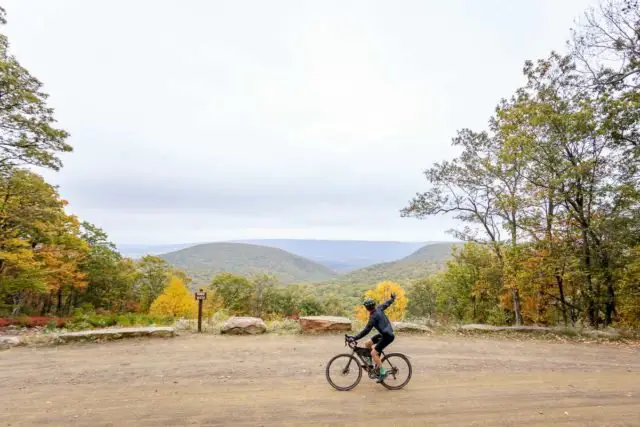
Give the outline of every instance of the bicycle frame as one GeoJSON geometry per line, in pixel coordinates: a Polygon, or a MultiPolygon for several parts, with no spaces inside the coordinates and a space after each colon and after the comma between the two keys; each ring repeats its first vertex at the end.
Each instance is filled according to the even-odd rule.
{"type": "MultiPolygon", "coordinates": [[[[365,356],[371,358],[371,350],[365,347],[357,347],[357,341],[349,341],[345,334],[345,346],[348,346],[352,351],[351,355],[355,357],[361,362],[361,367],[368,373],[370,378],[374,378],[376,374],[373,370],[373,365],[369,365],[367,359],[366,361],[365,356]]],[[[352,359],[350,359],[344,369],[345,372],[349,369],[352,359]]],[[[388,359],[387,362],[391,368],[392,372],[396,371],[394,367],[388,359]]],[[[383,359],[385,355],[384,350],[379,354],[380,359],[383,359]]]]}

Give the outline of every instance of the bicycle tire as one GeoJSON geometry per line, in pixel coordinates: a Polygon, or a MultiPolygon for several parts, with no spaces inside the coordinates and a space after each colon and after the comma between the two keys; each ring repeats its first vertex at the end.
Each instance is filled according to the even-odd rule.
{"type": "MultiPolygon", "coordinates": [[[[387,384],[384,379],[381,384],[386,388],[390,390],[397,390],[401,389],[406,386],[409,382],[412,376],[412,366],[407,356],[403,354],[399,353],[391,353],[384,356],[381,361],[383,365],[387,360],[391,358],[396,357],[403,359],[406,363],[408,367],[408,375],[406,380],[401,384],[397,386],[392,386],[389,384],[387,384]]],[[[391,366],[393,366],[390,362],[391,366]]]]}
{"type": "Polygon", "coordinates": [[[326,370],[325,371],[327,380],[332,387],[339,391],[348,391],[354,388],[358,385],[361,380],[362,376],[362,369],[357,359],[353,355],[349,354],[339,354],[330,359],[326,366],[326,370]],[[353,384],[346,387],[342,387],[337,385],[331,378],[330,373],[330,365],[340,358],[344,358],[351,359],[350,369],[352,369],[351,364],[355,365],[355,370],[356,368],[358,373],[356,379],[353,384]]]}

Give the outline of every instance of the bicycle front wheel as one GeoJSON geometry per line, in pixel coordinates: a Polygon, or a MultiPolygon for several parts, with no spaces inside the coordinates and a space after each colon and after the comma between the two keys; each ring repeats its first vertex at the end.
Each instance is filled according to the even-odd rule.
{"type": "Polygon", "coordinates": [[[349,354],[339,354],[331,359],[326,366],[326,377],[331,386],[340,391],[347,391],[353,389],[360,382],[362,375],[362,370],[356,358],[349,354]]]}
{"type": "Polygon", "coordinates": [[[382,385],[388,389],[393,390],[397,390],[403,388],[410,381],[412,374],[412,367],[407,356],[399,353],[392,353],[386,356],[381,360],[382,364],[389,372],[385,379],[383,380],[382,385]]]}

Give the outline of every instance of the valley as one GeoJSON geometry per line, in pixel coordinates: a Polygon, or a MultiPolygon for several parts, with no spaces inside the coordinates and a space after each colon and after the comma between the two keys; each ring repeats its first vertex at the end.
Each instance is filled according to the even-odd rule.
{"type": "Polygon", "coordinates": [[[200,244],[158,255],[175,267],[185,271],[193,280],[194,285],[206,285],[217,274],[224,272],[247,276],[262,274],[272,274],[281,284],[374,284],[384,280],[389,280],[407,283],[423,278],[443,268],[447,260],[452,257],[452,249],[459,244],[451,242],[438,243],[341,241],[277,240],[254,240],[243,242],[223,242],[200,244]],[[353,269],[357,264],[361,267],[353,269]]]}

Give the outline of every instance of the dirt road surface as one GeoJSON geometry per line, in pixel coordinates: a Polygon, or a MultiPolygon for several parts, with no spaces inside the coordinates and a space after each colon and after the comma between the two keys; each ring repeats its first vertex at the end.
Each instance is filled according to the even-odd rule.
{"type": "Polygon", "coordinates": [[[325,363],[334,355],[345,351],[341,337],[336,335],[314,337],[294,336],[227,337],[191,335],[170,339],[131,340],[98,344],[76,344],[50,348],[17,348],[0,352],[0,426],[54,425],[67,426],[178,426],[186,425],[235,426],[340,426],[344,425],[413,426],[640,426],[640,350],[634,347],[588,344],[575,344],[458,337],[424,337],[400,336],[390,348],[410,355],[414,367],[413,378],[404,390],[389,391],[365,377],[355,390],[347,392],[334,391],[324,378],[325,363]]]}

